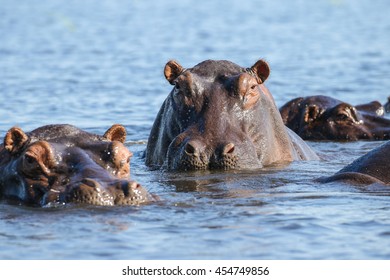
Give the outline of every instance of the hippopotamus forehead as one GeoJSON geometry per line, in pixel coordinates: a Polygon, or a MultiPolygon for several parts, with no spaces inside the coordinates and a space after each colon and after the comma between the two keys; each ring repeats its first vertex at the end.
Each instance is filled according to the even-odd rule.
{"type": "Polygon", "coordinates": [[[37,150],[35,146],[43,146],[39,143],[45,143],[46,150],[41,152],[49,155],[54,160],[55,164],[58,168],[62,168],[62,166],[78,162],[85,162],[86,158],[90,162],[91,156],[95,154],[95,151],[88,151],[88,149],[79,147],[74,145],[70,145],[54,142],[40,141],[33,144],[29,147],[27,151],[32,150],[37,150]]]}
{"type": "Polygon", "coordinates": [[[315,105],[320,108],[324,108],[324,109],[333,107],[343,103],[343,102],[337,99],[331,97],[319,95],[317,96],[306,97],[305,104],[310,105],[315,105]]]}
{"type": "Polygon", "coordinates": [[[34,141],[38,139],[44,139],[48,141],[55,142],[68,143],[66,142],[72,143],[76,143],[82,141],[101,141],[104,139],[97,135],[91,134],[71,125],[63,124],[59,125],[48,125],[40,127],[28,133],[29,137],[34,141]]]}
{"type": "Polygon", "coordinates": [[[207,60],[202,62],[190,69],[189,70],[190,72],[195,74],[201,77],[208,78],[217,78],[223,75],[236,75],[245,71],[245,69],[236,64],[229,61],[223,60],[207,60]]]}
{"type": "Polygon", "coordinates": [[[93,153],[100,154],[104,153],[105,154],[115,154],[121,151],[123,151],[131,155],[133,155],[132,154],[124,144],[118,141],[102,141],[98,142],[86,143],[82,145],[79,146],[83,149],[89,151],[93,153]]]}

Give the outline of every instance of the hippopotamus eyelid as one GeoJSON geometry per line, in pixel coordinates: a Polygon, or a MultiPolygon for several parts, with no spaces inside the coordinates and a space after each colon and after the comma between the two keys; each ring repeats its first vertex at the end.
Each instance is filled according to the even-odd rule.
{"type": "Polygon", "coordinates": [[[36,162],[36,158],[28,154],[25,154],[25,158],[27,162],[27,163],[32,164],[36,162]]]}
{"type": "Polygon", "coordinates": [[[350,116],[346,113],[338,113],[337,116],[338,119],[340,119],[344,120],[349,119],[350,116]]]}
{"type": "Polygon", "coordinates": [[[48,175],[50,172],[50,170],[46,167],[44,163],[38,162],[40,161],[36,158],[37,157],[28,153],[27,152],[24,156],[24,158],[27,164],[31,166],[26,168],[31,169],[31,168],[35,169],[38,168],[46,175],[48,175]],[[33,165],[35,166],[32,166],[33,165]]]}

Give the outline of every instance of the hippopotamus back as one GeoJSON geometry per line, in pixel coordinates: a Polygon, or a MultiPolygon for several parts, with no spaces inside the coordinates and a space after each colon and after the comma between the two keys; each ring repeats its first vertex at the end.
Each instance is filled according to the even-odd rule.
{"type": "Polygon", "coordinates": [[[325,183],[336,181],[346,181],[358,184],[370,184],[377,183],[385,185],[390,185],[389,159],[390,159],[390,142],[386,142],[386,143],[374,149],[361,157],[360,157],[342,169],[332,176],[328,177],[320,178],[319,181],[325,183]]]}

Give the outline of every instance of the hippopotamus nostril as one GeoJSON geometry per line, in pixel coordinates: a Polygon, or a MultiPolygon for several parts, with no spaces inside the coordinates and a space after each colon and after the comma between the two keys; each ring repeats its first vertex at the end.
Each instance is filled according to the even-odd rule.
{"type": "Polygon", "coordinates": [[[188,142],[185,147],[185,153],[190,156],[199,156],[200,149],[199,144],[194,141],[190,141],[192,142],[188,142]]]}
{"type": "Polygon", "coordinates": [[[130,182],[132,183],[129,183],[131,189],[135,190],[141,188],[141,185],[139,183],[135,182],[130,182]]]}
{"type": "Polygon", "coordinates": [[[222,151],[222,155],[226,155],[233,154],[235,149],[235,145],[232,143],[228,143],[228,144],[224,146],[222,151]]]}
{"type": "Polygon", "coordinates": [[[114,203],[117,205],[131,205],[138,204],[144,202],[155,200],[155,198],[149,195],[145,188],[141,185],[136,182],[132,181],[122,181],[114,187],[113,192],[115,194],[114,199],[114,203]]]}
{"type": "Polygon", "coordinates": [[[81,183],[85,185],[93,188],[97,190],[99,189],[99,184],[96,180],[89,178],[85,178],[81,180],[81,183]]]}
{"type": "Polygon", "coordinates": [[[125,197],[127,197],[135,190],[141,186],[137,183],[135,182],[131,182],[125,181],[121,183],[121,188],[125,197]]]}

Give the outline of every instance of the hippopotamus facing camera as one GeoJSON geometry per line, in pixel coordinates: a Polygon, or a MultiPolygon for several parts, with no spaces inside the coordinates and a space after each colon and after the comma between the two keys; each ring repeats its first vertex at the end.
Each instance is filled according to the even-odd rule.
{"type": "Polygon", "coordinates": [[[291,100],[281,107],[280,110],[284,123],[301,137],[306,140],[327,140],[354,141],[362,139],[367,140],[386,140],[390,139],[390,120],[383,117],[384,113],[384,108],[379,102],[375,101],[365,104],[354,106],[339,100],[327,96],[317,95],[319,96],[301,97],[291,100]]]}
{"type": "Polygon", "coordinates": [[[27,133],[23,132],[20,128],[14,127],[7,132],[4,139],[4,144],[0,146],[0,197],[8,199],[15,199],[29,205],[45,205],[49,203],[65,203],[69,202],[99,205],[132,205],[154,200],[144,188],[135,182],[130,180],[130,159],[132,154],[123,144],[126,138],[126,129],[120,125],[114,125],[102,136],[86,132],[70,125],[47,125],[27,133]]]}
{"type": "Polygon", "coordinates": [[[150,134],[146,150],[146,165],[153,167],[164,167],[171,170],[237,169],[258,168],[275,163],[290,162],[294,160],[317,159],[315,153],[294,133],[283,124],[280,114],[270,93],[264,84],[270,73],[269,65],[263,60],[259,60],[251,68],[245,68],[228,61],[220,61],[208,60],[200,63],[192,68],[183,68],[178,62],[171,60],[165,66],[164,73],[167,80],[174,87],[164,102],[156,118],[150,134]]]}

